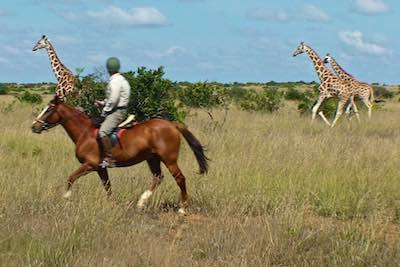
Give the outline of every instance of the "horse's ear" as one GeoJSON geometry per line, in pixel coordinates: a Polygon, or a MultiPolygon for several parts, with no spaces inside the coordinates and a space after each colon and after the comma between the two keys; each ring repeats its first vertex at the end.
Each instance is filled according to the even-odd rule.
{"type": "Polygon", "coordinates": [[[61,103],[61,101],[58,95],[55,95],[51,101],[50,100],[51,103],[56,105],[60,103],[61,103]]]}

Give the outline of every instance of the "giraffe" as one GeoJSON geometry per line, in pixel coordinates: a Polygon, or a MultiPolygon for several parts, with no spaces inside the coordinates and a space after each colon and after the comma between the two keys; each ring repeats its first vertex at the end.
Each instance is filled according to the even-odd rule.
{"type": "Polygon", "coordinates": [[[368,110],[368,117],[371,118],[372,108],[372,103],[374,102],[373,87],[367,83],[359,81],[354,77],[345,71],[329,53],[325,56],[324,63],[330,63],[330,64],[337,75],[340,79],[347,81],[351,83],[354,90],[354,95],[352,96],[350,104],[346,107],[346,113],[350,113],[350,108],[353,106],[357,116],[358,114],[357,109],[354,102],[354,96],[358,96],[367,108],[368,110]]]}
{"type": "Polygon", "coordinates": [[[56,89],[56,93],[57,97],[64,101],[65,96],[69,93],[74,90],[75,84],[75,77],[71,71],[61,62],[57,55],[53,46],[44,34],[42,37],[32,49],[34,51],[45,48],[47,50],[51,65],[53,71],[58,82],[56,89]]]}
{"type": "Polygon", "coordinates": [[[324,64],[322,60],[319,56],[311,47],[307,45],[303,42],[301,42],[293,54],[294,57],[298,55],[303,53],[307,53],[314,65],[316,71],[319,77],[321,83],[318,89],[319,90],[319,94],[317,102],[312,109],[312,120],[314,120],[316,116],[318,110],[321,105],[325,99],[332,97],[338,97],[339,101],[335,117],[331,125],[323,115],[322,111],[318,113],[329,126],[334,127],[337,121],[343,112],[343,107],[351,97],[353,93],[352,90],[351,85],[349,82],[341,80],[328,69],[324,64]]]}

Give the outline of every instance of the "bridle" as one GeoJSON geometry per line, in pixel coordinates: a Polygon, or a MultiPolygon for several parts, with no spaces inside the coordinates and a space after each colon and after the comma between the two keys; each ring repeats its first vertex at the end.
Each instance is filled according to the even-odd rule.
{"type": "Polygon", "coordinates": [[[51,124],[47,122],[46,123],[47,118],[51,116],[55,111],[55,104],[49,104],[37,117],[34,121],[34,123],[37,122],[41,124],[41,128],[42,132],[44,130],[46,131],[58,125],[60,122],[55,123],[51,124]]]}

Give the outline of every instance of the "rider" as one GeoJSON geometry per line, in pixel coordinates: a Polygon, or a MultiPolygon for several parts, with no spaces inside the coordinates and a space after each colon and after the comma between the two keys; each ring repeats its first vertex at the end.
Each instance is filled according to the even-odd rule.
{"type": "Polygon", "coordinates": [[[112,155],[111,151],[112,147],[110,136],[115,128],[125,119],[127,112],[127,108],[130,95],[130,86],[126,79],[119,73],[120,66],[120,62],[118,58],[112,57],[106,61],[106,67],[110,77],[106,90],[106,99],[103,101],[96,100],[95,103],[96,107],[103,107],[101,115],[104,119],[103,123],[101,125],[99,132],[100,139],[104,150],[104,158],[100,166],[104,168],[109,167],[115,167],[115,160],[112,155]]]}

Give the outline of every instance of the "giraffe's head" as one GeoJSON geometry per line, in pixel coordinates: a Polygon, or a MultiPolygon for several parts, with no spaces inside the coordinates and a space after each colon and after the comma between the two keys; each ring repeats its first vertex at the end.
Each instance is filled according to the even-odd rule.
{"type": "Polygon", "coordinates": [[[39,49],[41,49],[46,48],[46,49],[50,47],[50,43],[48,39],[44,34],[42,37],[33,48],[32,50],[35,51],[39,49]]]}
{"type": "Polygon", "coordinates": [[[305,42],[301,42],[294,52],[293,54],[293,58],[294,57],[298,55],[306,52],[306,50],[307,46],[303,43],[305,42]]]}
{"type": "Polygon", "coordinates": [[[324,63],[327,64],[331,62],[333,61],[331,60],[333,60],[331,55],[328,53],[327,53],[324,59],[324,63]]]}

